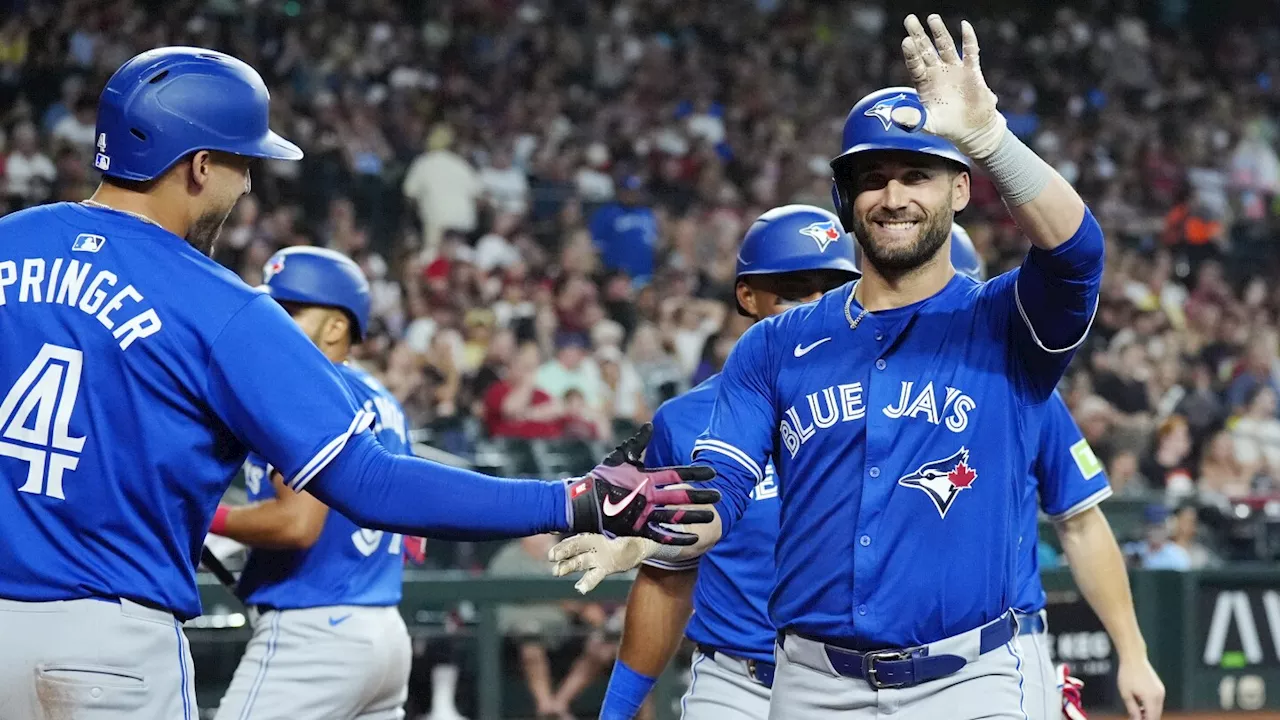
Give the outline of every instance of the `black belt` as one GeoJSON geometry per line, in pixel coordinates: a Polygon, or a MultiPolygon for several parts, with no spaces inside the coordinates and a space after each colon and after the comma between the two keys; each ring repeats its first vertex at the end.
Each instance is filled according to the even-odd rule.
{"type": "Polygon", "coordinates": [[[697,647],[698,651],[713,661],[717,654],[742,662],[746,665],[748,677],[753,681],[767,688],[772,688],[776,671],[776,665],[770,662],[741,658],[713,647],[698,643],[697,647]]]}
{"type": "Polygon", "coordinates": [[[1047,628],[1043,616],[1039,613],[1027,615],[1018,613],[1019,635],[1033,635],[1046,633],[1047,628]]]}
{"type": "MultiPolygon", "coordinates": [[[[891,649],[863,652],[823,643],[825,653],[835,671],[842,676],[862,679],[875,689],[889,689],[909,687],[954,674],[968,664],[964,658],[954,655],[929,655],[927,646],[902,649],[891,649]]],[[[1007,614],[981,628],[979,654],[984,654],[1009,642],[1017,634],[1018,621],[1013,612],[1007,614]]]]}

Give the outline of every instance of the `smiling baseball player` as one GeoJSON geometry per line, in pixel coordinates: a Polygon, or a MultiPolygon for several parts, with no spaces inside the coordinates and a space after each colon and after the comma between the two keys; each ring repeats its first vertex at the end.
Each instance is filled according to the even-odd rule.
{"type": "MultiPolygon", "coordinates": [[[[254,634],[218,708],[216,720],[253,720],[257,718],[395,720],[403,719],[412,653],[409,635],[398,608],[401,596],[405,539],[401,534],[363,529],[306,493],[287,492],[281,475],[255,453],[244,464],[248,498],[255,504],[239,507],[219,506],[210,531],[252,546],[236,592],[254,616],[254,634]]],[[[369,320],[369,285],[358,265],[339,253],[322,248],[294,247],[277,252],[265,265],[263,289],[285,308],[308,337],[335,366],[360,406],[375,415],[373,433],[389,453],[412,456],[405,414],[397,400],[373,376],[346,363],[351,347],[363,339],[369,320]]]]}
{"type": "Polygon", "coordinates": [[[219,499],[251,449],[280,471],[291,491],[306,490],[360,527],[412,534],[483,538],[572,530],[646,535],[662,542],[691,542],[697,538],[663,528],[663,522],[705,522],[712,512],[663,507],[709,502],[717,491],[666,488],[670,483],[711,477],[709,468],[642,471],[636,468],[649,432],[645,428],[584,477],[558,483],[494,478],[389,453],[368,430],[375,416],[357,403],[340,373],[270,296],[256,291],[208,257],[226,217],[249,188],[251,159],[299,160],[303,152],[268,128],[268,93],[260,76],[247,63],[200,47],[152,49],[127,61],[109,80],[100,98],[94,165],[105,177],[90,201],[36,207],[0,218],[0,478],[0,542],[7,554],[0,580],[0,704],[5,717],[92,717],[96,720],[195,717],[191,658],[180,623],[201,613],[194,569],[219,499]]]}
{"type": "Polygon", "coordinates": [[[704,544],[731,534],[770,458],[775,465],[782,504],[770,614],[779,634],[770,717],[778,719],[871,718],[892,712],[907,718],[1025,718],[1024,679],[1014,610],[1023,491],[1036,452],[1047,401],[1094,316],[1103,263],[1103,239],[1098,225],[1071,186],[1009,131],[979,70],[977,37],[965,22],[963,61],[940,18],[931,15],[932,42],[915,16],[907,17],[903,53],[916,88],[889,88],[857,102],[845,123],[843,151],[832,163],[837,213],[855,235],[863,252],[863,278],[842,291],[755,324],[742,337],[726,362],[708,429],[695,444],[695,457],[718,471],[717,523],[698,529],[704,544]],[[983,284],[956,274],[948,258],[953,214],[968,203],[970,161],[988,171],[1033,248],[1020,268],[983,284]]]}
{"type": "MultiPolygon", "coordinates": [[[[777,537],[779,501],[771,464],[766,466],[764,479],[752,490],[752,502],[732,534],[698,561],[671,564],[652,559],[640,570],[630,594],[621,646],[601,711],[601,720],[631,720],[686,633],[699,648],[693,662],[694,680],[681,704],[683,720],[764,720],[768,716],[769,692],[773,679],[773,647],[776,633],[768,616],[767,603],[774,576],[773,548],[777,537]]],[[[815,206],[794,205],[777,208],[759,217],[746,232],[737,256],[736,300],[739,313],[755,319],[776,315],[800,302],[809,302],[857,277],[853,242],[834,215],[815,206]]],[[[690,463],[695,440],[706,427],[721,379],[716,374],[684,395],[663,403],[654,416],[654,437],[645,453],[647,464],[690,463]]],[[[586,592],[607,570],[598,566],[579,588],[586,592]]],[[[626,548],[601,545],[597,552],[627,552],[626,548]]],[[[580,536],[610,542],[598,535],[580,536]]]]}

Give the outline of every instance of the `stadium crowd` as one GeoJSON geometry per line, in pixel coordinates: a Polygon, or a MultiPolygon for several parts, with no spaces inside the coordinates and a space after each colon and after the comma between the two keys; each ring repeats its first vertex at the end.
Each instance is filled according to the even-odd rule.
{"type": "MultiPolygon", "coordinates": [[[[730,306],[736,244],[750,221],[772,206],[795,202],[829,206],[829,161],[846,108],[872,88],[905,83],[893,15],[880,3],[525,0],[282,2],[275,0],[17,0],[0,23],[0,213],[50,201],[84,199],[92,190],[96,96],[111,69],[142,48],[178,44],[220,48],[247,60],[267,77],[276,127],[307,151],[301,164],[264,162],[223,233],[215,258],[255,285],[276,248],[309,243],[346,251],[364,267],[374,287],[374,329],[358,358],[398,395],[430,444],[499,471],[559,475],[648,418],[661,402],[715,372],[746,325],[730,306]]],[[[1209,505],[1229,498],[1261,511],[1280,484],[1280,286],[1273,286],[1280,172],[1275,115],[1280,59],[1263,51],[1280,32],[1273,20],[1234,23],[1228,11],[1183,0],[1061,3],[1050,13],[1018,9],[976,17],[988,77],[1012,126],[1089,199],[1110,240],[1106,283],[1093,330],[1061,388],[1119,494],[1209,505]]],[[[971,206],[959,216],[995,274],[1015,266],[1027,248],[989,182],[978,177],[971,206]]]]}

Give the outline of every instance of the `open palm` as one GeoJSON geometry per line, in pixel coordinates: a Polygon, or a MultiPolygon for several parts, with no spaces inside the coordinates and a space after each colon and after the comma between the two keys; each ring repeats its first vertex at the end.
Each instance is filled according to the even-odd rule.
{"type": "MultiPolygon", "coordinates": [[[[958,52],[951,35],[940,17],[935,14],[928,16],[927,21],[933,36],[932,41],[916,16],[911,13],[903,22],[908,35],[902,42],[902,49],[907,68],[926,112],[924,130],[953,141],[964,151],[966,142],[976,134],[984,132],[999,118],[996,108],[997,99],[986,83],[979,64],[979,46],[972,26],[966,21],[962,22],[963,59],[958,52]]],[[[894,116],[894,120],[909,126],[917,125],[921,119],[894,116]]],[[[915,111],[904,106],[903,110],[915,111]]]]}

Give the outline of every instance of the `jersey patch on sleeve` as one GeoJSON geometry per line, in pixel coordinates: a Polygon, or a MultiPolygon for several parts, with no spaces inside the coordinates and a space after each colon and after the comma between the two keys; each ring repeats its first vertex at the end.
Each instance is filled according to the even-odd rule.
{"type": "Polygon", "coordinates": [[[1094,477],[1103,471],[1103,466],[1086,439],[1082,438],[1071,446],[1070,451],[1075,462],[1083,477],[1087,480],[1094,477]]]}

